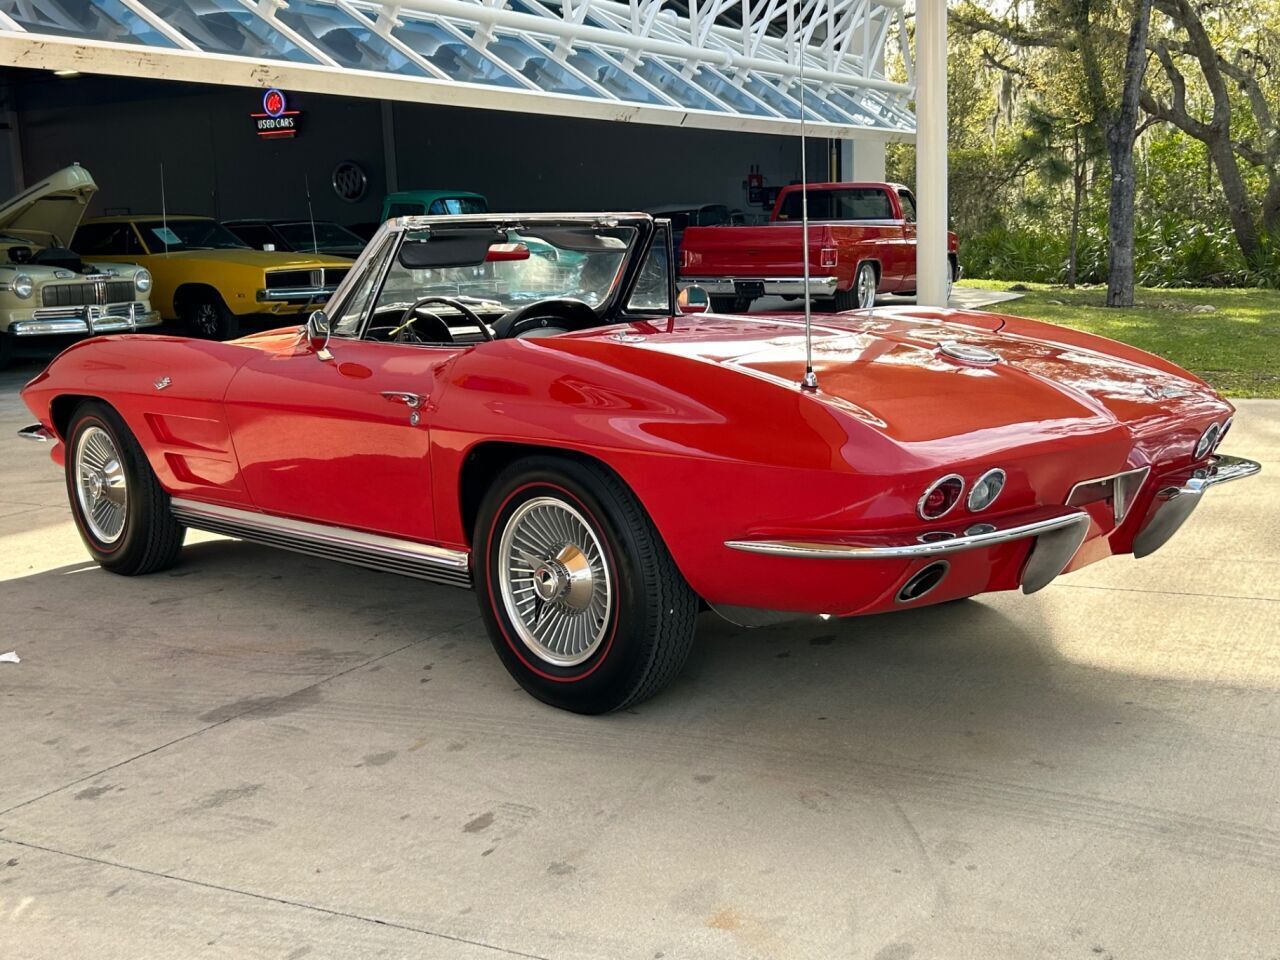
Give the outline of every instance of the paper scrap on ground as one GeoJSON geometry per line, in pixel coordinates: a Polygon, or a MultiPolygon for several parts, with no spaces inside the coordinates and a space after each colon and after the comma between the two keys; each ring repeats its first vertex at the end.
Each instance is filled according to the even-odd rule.
{"type": "Polygon", "coordinates": [[[20,663],[20,659],[15,651],[11,651],[0,655],[0,662],[20,663]]]}

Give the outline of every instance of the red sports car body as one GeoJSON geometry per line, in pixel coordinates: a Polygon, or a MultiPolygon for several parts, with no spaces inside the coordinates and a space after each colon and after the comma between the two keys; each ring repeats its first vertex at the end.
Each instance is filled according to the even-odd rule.
{"type": "Polygon", "coordinates": [[[330,314],[307,325],[222,343],[163,336],[102,337],[67,349],[22,392],[40,422],[24,433],[51,442],[54,461],[66,464],[71,505],[90,551],[109,568],[136,574],[173,562],[185,526],[205,529],[478,590],[495,646],[517,679],[542,700],[587,713],[613,709],[655,692],[680,667],[700,601],[739,623],[763,623],[787,615],[872,613],[1020,587],[1030,593],[1066,572],[1115,554],[1152,552],[1175,532],[1210,486],[1256,472],[1258,464],[1216,453],[1234,409],[1203,382],[1162,359],[1085,333],[993,314],[909,308],[823,316],[812,331],[818,390],[803,390],[805,324],[795,315],[728,316],[683,312],[677,303],[667,227],[642,215],[408,218],[384,226],[330,304],[330,314]]]}

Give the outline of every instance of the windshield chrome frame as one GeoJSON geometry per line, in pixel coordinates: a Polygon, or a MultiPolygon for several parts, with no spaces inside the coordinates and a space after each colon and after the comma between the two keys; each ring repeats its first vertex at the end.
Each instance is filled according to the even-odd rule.
{"type": "MultiPolygon", "coordinates": [[[[578,213],[478,214],[433,216],[418,215],[393,218],[385,222],[372,237],[325,305],[326,312],[334,315],[328,305],[343,304],[352,293],[366,260],[375,254],[385,238],[390,237],[394,247],[371,297],[371,303],[376,303],[386,282],[390,265],[398,255],[407,233],[437,226],[453,227],[467,225],[492,226],[496,229],[522,229],[530,224],[571,226],[632,227],[637,230],[635,241],[630,245],[619,271],[620,275],[607,298],[592,307],[603,327],[624,318],[625,306],[638,279],[641,267],[657,231],[654,217],[642,212],[578,213]]],[[[361,322],[358,339],[364,339],[371,314],[367,312],[361,322]]],[[[669,255],[668,273],[672,290],[675,285],[675,267],[669,255]]],[[[673,245],[668,232],[668,254],[673,245]]],[[[671,302],[674,311],[675,297],[673,292],[671,302]]]]}

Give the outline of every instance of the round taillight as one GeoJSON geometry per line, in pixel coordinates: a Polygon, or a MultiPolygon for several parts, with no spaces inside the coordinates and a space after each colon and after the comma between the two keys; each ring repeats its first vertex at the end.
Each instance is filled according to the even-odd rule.
{"type": "Polygon", "coordinates": [[[964,490],[964,480],[958,475],[951,474],[938,479],[928,487],[918,502],[918,512],[921,518],[928,520],[935,520],[944,516],[952,510],[960,500],[964,490]]]}
{"type": "Polygon", "coordinates": [[[1214,423],[1209,425],[1202,434],[1197,442],[1194,452],[1194,459],[1198,460],[1203,458],[1209,454],[1214,448],[1219,438],[1220,429],[1218,424],[1214,423]]]}
{"type": "Polygon", "coordinates": [[[1004,471],[998,468],[994,468],[981,475],[971,488],[967,501],[968,509],[973,512],[984,510],[991,506],[999,496],[1005,486],[1006,476],[1004,471]]]}

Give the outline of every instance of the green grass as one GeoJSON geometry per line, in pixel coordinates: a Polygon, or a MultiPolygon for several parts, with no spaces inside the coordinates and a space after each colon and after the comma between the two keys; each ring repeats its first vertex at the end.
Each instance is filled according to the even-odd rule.
{"type": "MultiPolygon", "coordinates": [[[[1104,287],[1069,289],[1041,284],[1025,284],[1029,289],[1021,299],[991,306],[991,310],[1072,327],[1121,341],[1166,358],[1192,372],[1227,396],[1280,398],[1280,291],[1249,289],[1139,289],[1133,309],[1106,309],[1104,287]],[[1213,312],[1196,312],[1196,306],[1213,306],[1213,312]]],[[[965,280],[961,285],[1005,291],[1015,284],[1003,281],[965,280]]]]}

